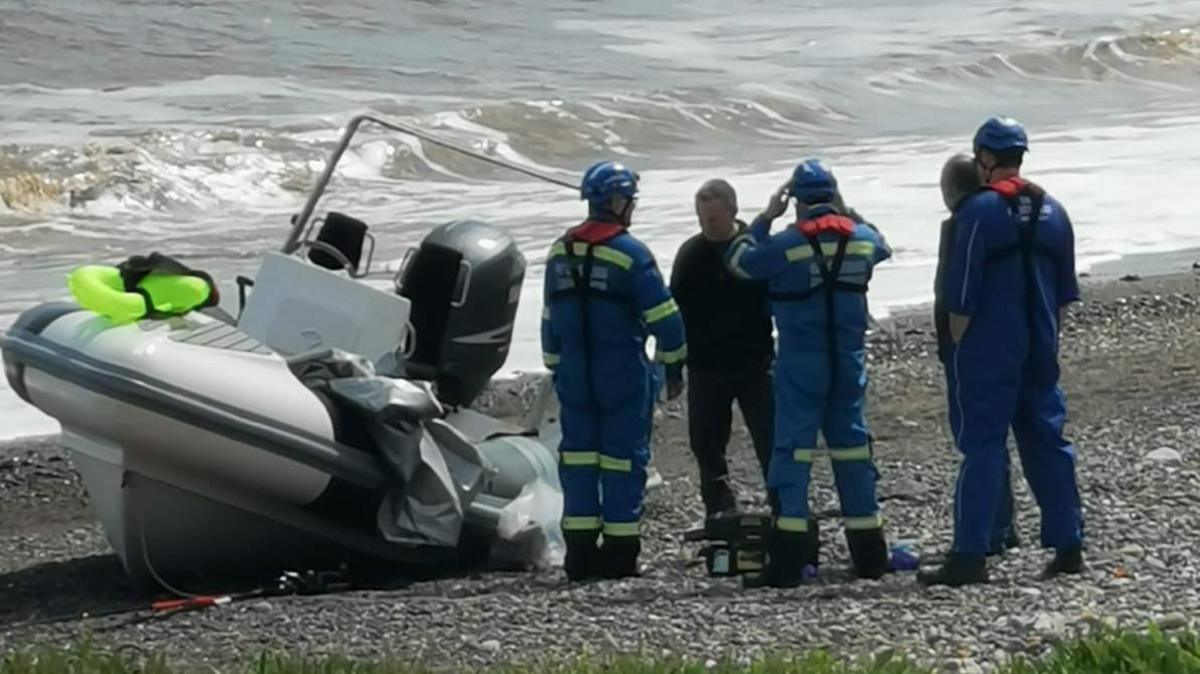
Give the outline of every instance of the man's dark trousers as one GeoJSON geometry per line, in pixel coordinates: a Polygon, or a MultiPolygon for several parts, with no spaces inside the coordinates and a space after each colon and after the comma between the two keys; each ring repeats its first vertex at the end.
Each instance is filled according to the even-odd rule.
{"type": "MultiPolygon", "coordinates": [[[[737,403],[750,434],[765,482],[773,446],[774,402],[771,371],[766,367],[743,367],[727,371],[707,368],[697,369],[689,367],[687,380],[689,432],[691,447],[699,466],[702,498],[707,515],[736,510],[737,504],[730,480],[726,454],[731,435],[733,403],[737,403]]],[[[774,509],[775,497],[771,493],[770,500],[774,509]]]]}

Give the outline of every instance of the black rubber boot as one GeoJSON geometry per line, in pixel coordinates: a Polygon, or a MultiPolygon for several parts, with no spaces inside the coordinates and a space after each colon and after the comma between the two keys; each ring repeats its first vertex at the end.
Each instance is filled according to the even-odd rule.
{"type": "Polygon", "coordinates": [[[889,568],[888,548],[882,529],[870,529],[866,530],[846,531],[847,542],[855,571],[858,577],[864,579],[878,579],[884,576],[889,568]]]}
{"type": "Polygon", "coordinates": [[[600,531],[564,531],[564,536],[566,547],[566,552],[564,562],[564,569],[569,580],[574,582],[592,579],[599,577],[599,559],[600,551],[597,545],[600,531]]]}
{"type": "Polygon", "coordinates": [[[927,586],[941,586],[958,587],[974,584],[989,583],[985,556],[963,555],[956,553],[950,553],[946,557],[942,566],[934,572],[918,572],[918,582],[927,586]]]}
{"type": "Polygon", "coordinates": [[[1084,573],[1086,567],[1083,559],[1082,548],[1078,547],[1057,549],[1054,557],[1047,565],[1042,575],[1042,579],[1050,579],[1062,574],[1072,575],[1084,573]]]}
{"type": "Polygon", "coordinates": [[[615,579],[641,576],[638,560],[640,552],[640,536],[623,536],[621,537],[606,537],[600,550],[600,558],[599,573],[601,578],[615,579]]]}
{"type": "Polygon", "coordinates": [[[818,520],[814,518],[808,521],[808,527],[807,536],[808,542],[804,552],[804,556],[802,560],[802,566],[812,566],[815,572],[819,567],[820,533],[818,520]]]}
{"type": "Polygon", "coordinates": [[[805,566],[813,563],[816,557],[813,549],[812,538],[809,532],[790,532],[774,530],[768,535],[767,546],[767,561],[762,584],[778,588],[796,588],[803,583],[805,566]]]}

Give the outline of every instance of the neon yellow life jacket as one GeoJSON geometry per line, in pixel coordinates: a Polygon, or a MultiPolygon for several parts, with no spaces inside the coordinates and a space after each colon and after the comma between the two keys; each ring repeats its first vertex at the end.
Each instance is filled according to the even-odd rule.
{"type": "Polygon", "coordinates": [[[118,324],[132,322],[143,318],[158,319],[185,314],[196,309],[218,305],[219,295],[216,285],[207,273],[191,269],[171,258],[153,252],[150,256],[134,256],[117,266],[87,265],[77,268],[68,275],[68,287],[75,300],[81,307],[106,317],[118,324]]]}

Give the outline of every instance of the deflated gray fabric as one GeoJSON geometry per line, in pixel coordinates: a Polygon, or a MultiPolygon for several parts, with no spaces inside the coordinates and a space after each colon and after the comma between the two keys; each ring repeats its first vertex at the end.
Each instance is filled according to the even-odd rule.
{"type": "Polygon", "coordinates": [[[384,538],[395,543],[449,547],[457,547],[464,520],[464,508],[449,469],[437,444],[418,425],[413,431],[405,432],[387,425],[382,424],[372,427],[372,432],[392,468],[400,479],[396,486],[389,490],[377,512],[377,524],[384,538]]]}
{"type": "Polygon", "coordinates": [[[451,424],[430,383],[379,376],[369,361],[342,351],[330,350],[292,357],[288,365],[305,384],[333,400],[343,413],[342,423],[360,423],[370,440],[371,450],[392,479],[377,511],[377,526],[382,537],[395,544],[451,548],[459,546],[464,533],[486,543],[486,555],[492,566],[523,568],[561,558],[562,544],[558,524],[562,506],[555,454],[537,439],[517,435],[473,440],[451,424]]]}
{"type": "Polygon", "coordinates": [[[369,376],[362,376],[354,378],[333,380],[329,382],[329,391],[337,397],[374,421],[409,430],[422,421],[442,417],[444,411],[428,383],[369,376]]]}
{"type": "Polygon", "coordinates": [[[462,501],[469,502],[475,499],[483,485],[484,481],[494,470],[488,461],[483,458],[477,447],[458,431],[441,419],[435,419],[426,423],[425,428],[427,436],[431,437],[442,450],[442,455],[446,462],[455,481],[455,486],[462,501]]]}
{"type": "Polygon", "coordinates": [[[381,459],[397,483],[388,491],[377,513],[377,524],[383,537],[392,543],[446,547],[457,546],[466,514],[466,507],[479,491],[485,474],[482,458],[472,445],[440,419],[444,412],[428,383],[369,376],[330,380],[326,388],[332,396],[367,420],[369,433],[381,459]]]}
{"type": "Polygon", "coordinates": [[[324,383],[336,378],[370,377],[376,374],[373,366],[370,361],[360,356],[336,348],[298,354],[288,359],[288,366],[298,378],[309,387],[324,383]]]}

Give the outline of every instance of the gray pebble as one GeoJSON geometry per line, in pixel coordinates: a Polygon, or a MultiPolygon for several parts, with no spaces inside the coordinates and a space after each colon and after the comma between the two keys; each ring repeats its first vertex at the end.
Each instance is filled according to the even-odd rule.
{"type": "Polygon", "coordinates": [[[1162,618],[1159,622],[1159,626],[1165,630],[1173,630],[1186,628],[1189,624],[1189,620],[1186,615],[1179,613],[1170,613],[1162,618]]]}
{"type": "Polygon", "coordinates": [[[1182,460],[1182,454],[1178,451],[1172,448],[1166,447],[1161,447],[1146,454],[1146,459],[1153,462],[1163,463],[1174,462],[1178,462],[1182,460]]]}
{"type": "Polygon", "coordinates": [[[1145,556],[1146,552],[1144,547],[1135,543],[1130,543],[1121,548],[1120,553],[1125,556],[1131,558],[1139,559],[1145,556]]]}
{"type": "Polygon", "coordinates": [[[970,659],[954,659],[945,663],[940,671],[950,674],[984,674],[984,671],[980,664],[970,659]]]}

